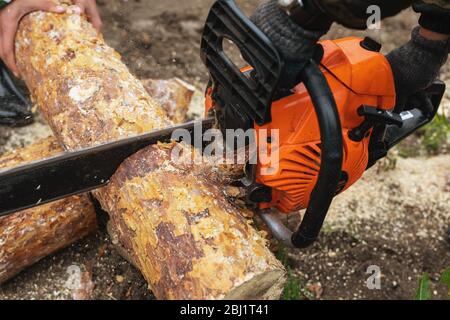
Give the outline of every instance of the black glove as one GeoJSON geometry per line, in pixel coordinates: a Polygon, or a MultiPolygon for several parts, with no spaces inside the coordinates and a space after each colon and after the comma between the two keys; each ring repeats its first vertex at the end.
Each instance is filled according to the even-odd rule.
{"type": "Polygon", "coordinates": [[[292,20],[290,16],[279,6],[276,0],[270,0],[261,4],[252,15],[251,19],[259,29],[266,34],[276,47],[285,60],[286,66],[285,74],[281,80],[280,87],[284,89],[291,89],[300,82],[300,74],[307,62],[315,56],[318,41],[327,31],[309,31],[304,29],[292,20]]]}
{"type": "Polygon", "coordinates": [[[33,123],[33,116],[30,105],[27,99],[20,89],[16,85],[10,75],[8,70],[2,61],[0,59],[0,125],[11,126],[24,126],[33,123]]]}
{"type": "Polygon", "coordinates": [[[395,82],[397,97],[397,112],[401,111],[409,97],[430,86],[434,80],[438,77],[441,68],[447,60],[450,41],[435,41],[429,40],[420,35],[420,28],[418,27],[413,30],[411,40],[406,44],[387,55],[387,58],[391,65],[393,71],[395,82]]]}

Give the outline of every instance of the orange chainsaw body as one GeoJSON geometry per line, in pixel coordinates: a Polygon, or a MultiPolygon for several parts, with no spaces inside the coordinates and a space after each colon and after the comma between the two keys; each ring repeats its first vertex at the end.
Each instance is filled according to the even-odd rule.
{"type": "MultiPolygon", "coordinates": [[[[393,76],[389,63],[381,53],[368,50],[361,46],[362,39],[353,37],[338,40],[321,42],[324,52],[321,68],[333,93],[338,109],[343,131],[344,151],[343,174],[338,193],[347,189],[362,177],[367,168],[369,159],[369,145],[372,132],[370,131],[362,141],[356,142],[349,138],[349,131],[363,124],[364,118],[358,115],[358,110],[363,104],[383,110],[392,110],[395,105],[395,88],[393,76]]],[[[279,130],[279,141],[271,144],[279,147],[279,161],[277,170],[270,171],[273,164],[258,163],[256,181],[272,189],[272,202],[259,204],[261,208],[274,207],[285,213],[289,213],[307,208],[319,174],[321,158],[321,137],[315,110],[305,86],[301,84],[294,89],[294,94],[272,103],[272,122],[263,126],[254,125],[256,130],[279,130]],[[262,175],[262,171],[270,174],[262,175]]],[[[206,101],[206,112],[214,108],[214,103],[209,95],[206,101]]],[[[269,154],[274,151],[269,144],[268,149],[269,154]]]]}

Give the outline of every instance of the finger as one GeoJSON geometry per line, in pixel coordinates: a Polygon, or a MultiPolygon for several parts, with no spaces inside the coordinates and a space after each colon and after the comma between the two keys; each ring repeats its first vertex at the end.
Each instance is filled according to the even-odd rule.
{"type": "Polygon", "coordinates": [[[16,77],[20,77],[20,74],[16,64],[15,53],[15,37],[18,25],[18,22],[9,22],[3,25],[3,30],[2,37],[3,35],[2,44],[2,54],[3,60],[9,69],[13,72],[16,77]]]}
{"type": "Polygon", "coordinates": [[[29,13],[35,11],[39,11],[39,10],[56,13],[64,13],[66,10],[66,8],[60,5],[56,5],[53,1],[48,0],[40,1],[34,1],[28,0],[25,6],[22,7],[20,14],[20,18],[29,13]]]}
{"type": "Polygon", "coordinates": [[[86,9],[86,12],[89,20],[95,28],[99,31],[101,30],[102,24],[101,16],[100,15],[97,7],[95,3],[91,3],[93,4],[88,5],[86,9]]]}
{"type": "Polygon", "coordinates": [[[80,14],[84,14],[86,12],[86,8],[84,4],[85,3],[77,2],[75,6],[72,7],[72,9],[75,13],[80,14]]]}
{"type": "MultiPolygon", "coordinates": [[[[0,57],[2,60],[3,62],[3,42],[4,38],[3,33],[3,29],[1,25],[1,23],[0,24],[0,57]]],[[[0,20],[1,22],[1,17],[0,16],[0,20]]]]}
{"type": "Polygon", "coordinates": [[[0,33],[1,38],[0,41],[0,58],[2,62],[5,61],[3,51],[3,39],[4,39],[2,34],[0,33]]]}

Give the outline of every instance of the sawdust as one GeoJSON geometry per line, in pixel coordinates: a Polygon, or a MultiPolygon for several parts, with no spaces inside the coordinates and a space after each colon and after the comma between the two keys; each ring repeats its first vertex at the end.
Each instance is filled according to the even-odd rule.
{"type": "Polygon", "coordinates": [[[297,266],[297,273],[311,283],[319,283],[325,288],[324,297],[350,299],[407,299],[412,298],[419,279],[424,272],[430,272],[433,285],[434,298],[446,298],[446,288],[438,282],[443,270],[450,265],[450,247],[446,240],[446,233],[450,219],[450,156],[442,156],[433,158],[413,159],[400,159],[395,170],[384,172],[380,172],[375,168],[368,172],[363,179],[347,192],[336,198],[320,240],[314,247],[300,254],[290,254],[292,264],[297,266]],[[381,272],[381,290],[371,290],[367,288],[366,281],[370,275],[366,274],[369,266],[378,266],[381,272]]]}
{"type": "MultiPolygon", "coordinates": [[[[307,282],[307,287],[320,287],[323,291],[321,297],[325,299],[410,299],[423,272],[430,271],[435,297],[446,297],[446,290],[438,284],[438,274],[450,264],[450,247],[444,239],[450,220],[450,207],[449,156],[439,156],[434,158],[401,159],[395,170],[378,172],[374,169],[349,191],[336,199],[320,241],[312,248],[301,253],[291,252],[288,260],[295,273],[307,282]],[[366,288],[367,268],[370,264],[380,266],[382,273],[382,290],[370,290],[366,288]]],[[[104,29],[107,42],[118,49],[134,72],[142,78],[170,78],[176,76],[196,85],[202,91],[209,76],[199,58],[199,42],[202,25],[212,0],[167,1],[147,0],[142,1],[100,0],[101,8],[104,19],[104,29]]],[[[134,268],[122,259],[114,249],[102,226],[99,233],[41,262],[0,288],[0,299],[72,299],[72,291],[65,286],[68,277],[67,270],[71,265],[92,266],[92,280],[95,286],[91,297],[95,299],[152,299],[146,283],[134,268]],[[116,276],[124,277],[123,283],[117,283],[116,276]]],[[[384,23],[382,38],[385,52],[406,42],[416,19],[410,12],[384,23]]],[[[29,143],[38,135],[47,131],[45,125],[39,124],[16,130],[0,129],[0,154],[6,139],[8,148],[29,143]]],[[[336,27],[328,37],[345,36],[356,33],[336,27]]],[[[446,63],[441,76],[448,82],[450,78],[450,64],[446,63]]],[[[258,1],[240,1],[249,12],[258,1]]],[[[443,105],[450,114],[450,91],[446,90],[446,100],[443,105]]],[[[202,94],[198,93],[196,114],[201,114],[202,94]]]]}
{"type": "Polygon", "coordinates": [[[37,141],[48,137],[52,135],[52,132],[50,128],[42,118],[43,117],[38,117],[34,124],[25,127],[17,128],[13,130],[6,128],[0,126],[0,155],[6,152],[29,145],[37,141]]]}

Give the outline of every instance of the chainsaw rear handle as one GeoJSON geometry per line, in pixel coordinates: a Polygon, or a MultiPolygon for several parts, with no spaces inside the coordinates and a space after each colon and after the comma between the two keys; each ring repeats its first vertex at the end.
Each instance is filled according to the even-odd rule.
{"type": "MultiPolygon", "coordinates": [[[[238,123],[250,123],[252,128],[255,123],[262,126],[272,121],[271,116],[272,102],[277,99],[278,84],[284,73],[285,67],[284,59],[269,39],[242,13],[233,0],[218,0],[212,7],[207,19],[202,39],[201,56],[210,73],[213,86],[212,98],[226,116],[233,119],[226,119],[221,125],[230,126],[222,129],[233,129],[232,125],[238,123]],[[223,44],[224,40],[231,40],[237,47],[253,68],[252,78],[245,77],[224,51],[223,44]]],[[[289,246],[300,248],[308,247],[317,239],[341,179],[343,159],[343,147],[342,128],[335,100],[325,77],[315,61],[309,60],[301,75],[303,82],[311,97],[319,123],[321,138],[321,163],[317,183],[312,193],[309,205],[299,229],[295,232],[289,230],[272,215],[261,215],[277,238],[289,246]]]]}
{"type": "Polygon", "coordinates": [[[343,141],[341,124],[335,100],[328,84],[322,72],[312,59],[304,69],[302,75],[303,82],[310,95],[316,112],[321,134],[321,164],[318,179],[315,187],[311,195],[310,202],[302,221],[297,231],[293,232],[286,228],[283,223],[279,220],[278,216],[270,211],[260,212],[262,218],[272,231],[275,237],[287,246],[302,249],[310,246],[317,240],[334,197],[340,181],[342,173],[343,157],[343,141]]]}
{"type": "Polygon", "coordinates": [[[381,159],[387,156],[388,152],[394,147],[416,132],[421,128],[433,121],[437,114],[446,90],[446,84],[442,81],[436,80],[426,89],[410,97],[405,105],[395,108],[399,111],[406,110],[399,114],[403,121],[402,126],[380,124],[374,128],[369,147],[369,160],[367,169],[371,168],[381,159]]]}

